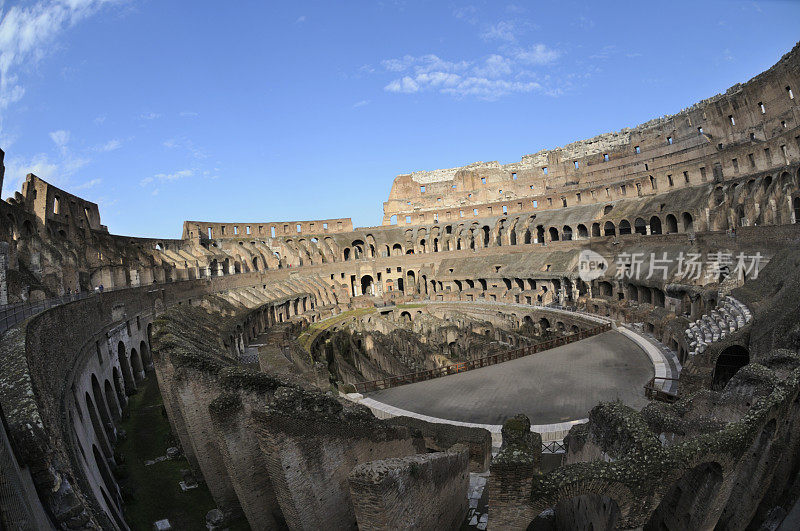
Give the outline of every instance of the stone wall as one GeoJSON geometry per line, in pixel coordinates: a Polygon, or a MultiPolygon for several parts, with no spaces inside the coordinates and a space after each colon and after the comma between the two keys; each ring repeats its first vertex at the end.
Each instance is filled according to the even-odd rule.
{"type": "Polygon", "coordinates": [[[400,416],[386,420],[391,424],[405,426],[420,430],[425,441],[426,446],[429,451],[444,452],[459,444],[468,450],[470,472],[482,473],[488,470],[491,457],[492,443],[491,432],[482,428],[473,428],[448,424],[431,423],[416,418],[400,416]]]}
{"type": "Polygon", "coordinates": [[[468,449],[457,446],[448,451],[368,462],[356,466],[349,475],[350,496],[353,501],[359,529],[422,529],[453,530],[460,529],[467,512],[467,492],[469,485],[468,462],[468,449]]]}
{"type": "Polygon", "coordinates": [[[263,414],[254,414],[254,427],[266,458],[267,470],[272,480],[283,514],[290,529],[317,529],[324,528],[349,529],[356,528],[356,519],[348,483],[348,475],[356,465],[377,459],[410,455],[424,451],[424,441],[415,437],[408,428],[392,426],[376,419],[364,408],[343,409],[341,404],[333,398],[282,388],[275,393],[276,402],[263,414]]]}

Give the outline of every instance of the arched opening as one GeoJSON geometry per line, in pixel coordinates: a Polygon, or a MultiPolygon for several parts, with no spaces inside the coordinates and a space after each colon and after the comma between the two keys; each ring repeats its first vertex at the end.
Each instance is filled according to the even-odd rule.
{"type": "Polygon", "coordinates": [[[113,454],[104,429],[90,394],[86,391],[85,396],[85,406],[89,414],[92,426],[96,439],[99,443],[104,454],[107,458],[111,458],[113,454]]]}
{"type": "Polygon", "coordinates": [[[487,225],[482,228],[483,238],[483,247],[487,247],[489,246],[490,236],[490,229],[487,225]]]}
{"type": "Polygon", "coordinates": [[[691,232],[694,230],[693,225],[693,218],[691,214],[685,211],[682,215],[682,220],[684,232],[691,232]]]}
{"type": "Polygon", "coordinates": [[[132,348],[130,353],[130,357],[131,365],[133,370],[134,378],[137,381],[141,380],[144,375],[144,370],[140,356],[136,349],[132,348]]]}
{"type": "Polygon", "coordinates": [[[656,216],[652,216],[650,220],[650,231],[651,235],[662,234],[662,227],[660,218],[656,216]]]}
{"type": "Polygon", "coordinates": [[[609,282],[605,281],[599,281],[598,284],[599,291],[601,296],[611,297],[613,292],[612,286],[609,282]]]}
{"type": "Polygon", "coordinates": [[[410,270],[408,271],[407,272],[407,282],[406,289],[413,293],[414,292],[416,292],[416,277],[414,271],[410,270]]]}
{"type": "Polygon", "coordinates": [[[407,311],[403,311],[400,315],[400,320],[404,322],[411,322],[412,318],[411,319],[411,314],[407,311]]]}
{"type": "Polygon", "coordinates": [[[110,441],[114,441],[115,437],[114,430],[111,420],[111,412],[110,408],[107,408],[107,401],[103,394],[98,380],[96,375],[92,374],[91,381],[93,399],[99,413],[104,429],[106,435],[110,441]]]}
{"type": "Polygon", "coordinates": [[[551,241],[557,241],[559,240],[559,236],[558,229],[554,227],[550,227],[549,230],[549,236],[551,241]]]}
{"type": "Polygon", "coordinates": [[[677,233],[678,231],[677,218],[672,214],[668,214],[666,217],[666,234],[670,234],[677,233]]]}
{"type": "Polygon", "coordinates": [[[705,521],[711,514],[710,510],[722,484],[723,477],[721,465],[714,462],[709,462],[700,465],[686,472],[679,480],[675,482],[664,496],[648,522],[643,529],[647,531],[660,531],[666,529],[702,529],[713,527],[713,523],[705,521]]]}
{"type": "Polygon", "coordinates": [[[538,225],[536,229],[537,231],[537,242],[541,244],[545,244],[545,233],[544,228],[542,225],[538,225]]]}
{"type": "Polygon", "coordinates": [[[793,202],[794,218],[794,223],[800,223],[800,196],[794,198],[793,202]]]}
{"type": "Polygon", "coordinates": [[[119,370],[117,367],[114,367],[112,371],[112,377],[115,393],[121,410],[123,408],[126,402],[126,396],[124,390],[124,382],[119,370]]]}
{"type": "Polygon", "coordinates": [[[139,351],[140,355],[145,371],[149,370],[152,366],[152,359],[150,353],[150,349],[145,341],[140,341],[140,347],[139,351]]]}
{"type": "Polygon", "coordinates": [[[350,260],[351,254],[350,248],[345,248],[343,251],[343,260],[346,261],[350,260]]]}
{"type": "Polygon", "coordinates": [[[392,246],[391,256],[399,256],[403,255],[403,251],[402,246],[398,243],[397,243],[392,246]]]}
{"type": "Polygon", "coordinates": [[[135,387],[131,367],[126,352],[124,343],[121,340],[118,344],[118,356],[122,374],[125,393],[128,396],[132,395],[135,391],[135,387]]]}
{"type": "Polygon", "coordinates": [[[736,373],[740,369],[749,363],[749,353],[747,349],[738,345],[734,345],[724,349],[717,359],[713,373],[713,378],[712,389],[717,390],[722,390],[728,382],[736,373]]]}
{"type": "Polygon", "coordinates": [[[572,229],[570,226],[566,225],[563,228],[562,234],[562,238],[564,241],[568,241],[572,240],[572,229]]]}
{"type": "Polygon", "coordinates": [[[601,235],[601,231],[600,224],[598,223],[593,223],[592,225],[591,232],[591,236],[594,237],[600,237],[601,235]]]}
{"type": "Polygon", "coordinates": [[[588,238],[589,236],[587,227],[583,224],[579,224],[577,227],[578,234],[578,238],[588,238]]]}
{"type": "Polygon", "coordinates": [[[550,323],[548,319],[544,317],[543,317],[539,319],[538,323],[540,327],[540,332],[543,333],[550,329],[550,323]]]}
{"type": "Polygon", "coordinates": [[[619,226],[619,234],[622,235],[627,235],[631,234],[631,227],[630,222],[624,219],[620,221],[619,226]]]}
{"type": "Polygon", "coordinates": [[[366,275],[361,278],[361,293],[364,295],[375,295],[374,290],[374,282],[373,277],[369,275],[366,275]]]}
{"type": "Polygon", "coordinates": [[[34,230],[33,225],[30,220],[25,220],[22,225],[23,231],[22,230],[23,236],[28,237],[32,236],[34,234],[34,230]]]}
{"type": "MultiPolygon", "coordinates": [[[[116,484],[112,478],[106,462],[96,445],[92,444],[92,450],[96,468],[99,471],[107,490],[111,492],[116,492],[116,484]]],[[[113,511],[116,507],[114,506],[108,506],[113,511]]],[[[107,499],[105,503],[109,503],[107,499]]]]}
{"type": "MultiPolygon", "coordinates": [[[[616,529],[616,525],[620,515],[620,510],[617,503],[611,498],[597,494],[586,494],[559,501],[554,509],[552,517],[552,529],[589,530],[607,530],[616,529]]],[[[543,529],[537,521],[544,515],[540,515],[537,519],[532,522],[528,529],[543,529]]]]}
{"type": "MultiPolygon", "coordinates": [[[[530,244],[532,240],[532,237],[530,229],[526,229],[524,235],[524,240],[523,240],[525,244],[530,244]]],[[[797,218],[800,219],[800,217],[797,218]]]]}
{"type": "Polygon", "coordinates": [[[607,221],[604,226],[604,235],[607,236],[615,236],[616,234],[615,226],[614,225],[611,221],[607,221]]]}
{"type": "Polygon", "coordinates": [[[117,402],[117,397],[111,384],[107,378],[104,383],[104,392],[107,404],[108,410],[110,411],[111,415],[114,420],[119,421],[121,417],[120,413],[121,411],[121,406],[117,402]]]}
{"type": "Polygon", "coordinates": [[[636,218],[634,222],[634,233],[642,235],[646,235],[647,233],[646,223],[644,219],[640,218],[636,218]]]}

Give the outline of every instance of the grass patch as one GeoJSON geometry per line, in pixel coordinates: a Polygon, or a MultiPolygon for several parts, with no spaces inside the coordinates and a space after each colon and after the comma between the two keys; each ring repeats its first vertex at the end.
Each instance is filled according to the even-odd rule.
{"type": "MultiPolygon", "coordinates": [[[[205,514],[216,506],[210,493],[200,477],[199,487],[183,492],[178,484],[183,478],[182,471],[190,468],[187,460],[182,456],[173,460],[166,460],[146,467],[144,462],[165,455],[167,447],[175,445],[168,420],[163,412],[162,399],[155,376],[151,373],[139,385],[139,393],[130,397],[128,406],[130,415],[120,426],[127,432],[127,439],[119,443],[115,452],[119,458],[123,477],[120,481],[125,501],[124,512],[126,520],[132,530],[151,530],[155,521],[167,518],[174,529],[205,529],[205,514]]],[[[250,529],[243,518],[227,526],[231,529],[250,529]]]]}

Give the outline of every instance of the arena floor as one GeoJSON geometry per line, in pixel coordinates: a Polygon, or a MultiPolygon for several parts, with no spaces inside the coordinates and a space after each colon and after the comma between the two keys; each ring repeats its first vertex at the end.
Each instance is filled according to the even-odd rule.
{"type": "Polygon", "coordinates": [[[642,387],[654,376],[654,369],[650,359],[638,345],[617,331],[610,331],[599,335],[530,356],[467,372],[371,393],[366,396],[383,403],[420,414],[452,420],[483,424],[502,424],[505,419],[518,413],[525,413],[533,424],[550,424],[586,418],[590,409],[599,402],[619,399],[626,404],[638,409],[647,404],[642,387]]]}

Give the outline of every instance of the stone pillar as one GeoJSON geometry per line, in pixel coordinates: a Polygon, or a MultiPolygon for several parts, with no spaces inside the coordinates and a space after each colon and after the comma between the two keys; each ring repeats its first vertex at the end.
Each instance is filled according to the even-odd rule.
{"type": "Polygon", "coordinates": [[[499,452],[492,460],[488,485],[489,491],[489,521],[492,528],[499,529],[525,529],[537,515],[533,513],[530,497],[533,477],[540,475],[541,451],[541,435],[530,431],[531,426],[530,421],[525,415],[520,414],[506,421],[502,429],[502,445],[499,452]]]}

